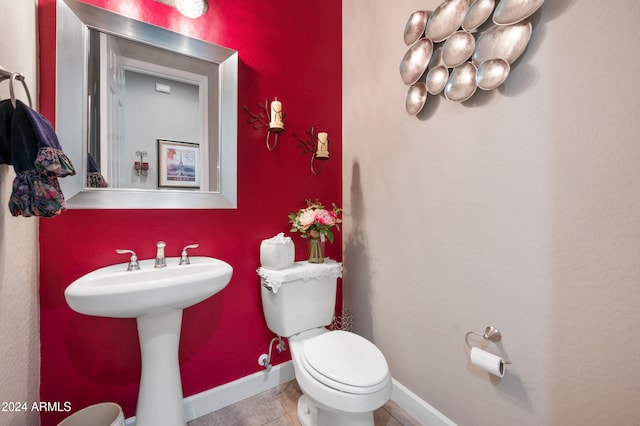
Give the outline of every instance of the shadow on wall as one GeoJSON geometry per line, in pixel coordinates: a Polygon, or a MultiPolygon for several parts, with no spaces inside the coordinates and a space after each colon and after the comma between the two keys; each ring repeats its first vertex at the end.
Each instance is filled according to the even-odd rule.
{"type": "Polygon", "coordinates": [[[371,340],[373,339],[373,332],[371,308],[371,293],[372,269],[364,223],[364,209],[363,194],[360,176],[360,165],[355,158],[352,168],[352,181],[350,191],[350,198],[352,231],[348,233],[343,254],[344,270],[343,292],[347,307],[352,310],[354,321],[354,331],[371,340]]]}

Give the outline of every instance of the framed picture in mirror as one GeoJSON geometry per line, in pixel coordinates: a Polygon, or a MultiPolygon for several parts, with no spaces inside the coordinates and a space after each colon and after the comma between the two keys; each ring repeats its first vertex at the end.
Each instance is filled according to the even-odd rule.
{"type": "Polygon", "coordinates": [[[200,145],[195,143],[158,139],[158,187],[181,188],[200,188],[200,145]]]}

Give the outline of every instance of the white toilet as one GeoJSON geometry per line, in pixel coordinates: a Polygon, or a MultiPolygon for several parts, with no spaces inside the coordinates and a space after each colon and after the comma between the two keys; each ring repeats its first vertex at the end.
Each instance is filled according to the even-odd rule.
{"type": "Polygon", "coordinates": [[[277,271],[261,268],[257,271],[261,277],[263,309],[268,327],[276,334],[288,338],[296,379],[303,393],[298,402],[297,413],[302,426],[318,425],[323,426],[374,425],[373,411],[381,407],[389,400],[392,389],[391,378],[386,360],[379,349],[363,337],[342,330],[330,331],[325,328],[333,319],[336,298],[337,278],[343,273],[341,264],[327,259],[322,265],[305,262],[296,262],[289,268],[277,271]]]}

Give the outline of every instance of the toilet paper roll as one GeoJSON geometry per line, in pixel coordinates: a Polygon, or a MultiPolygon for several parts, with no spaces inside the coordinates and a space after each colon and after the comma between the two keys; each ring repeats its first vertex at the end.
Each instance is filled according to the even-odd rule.
{"type": "Polygon", "coordinates": [[[473,347],[470,352],[470,360],[472,364],[498,377],[503,377],[505,372],[505,363],[503,359],[498,356],[485,351],[477,347],[473,347]]]}

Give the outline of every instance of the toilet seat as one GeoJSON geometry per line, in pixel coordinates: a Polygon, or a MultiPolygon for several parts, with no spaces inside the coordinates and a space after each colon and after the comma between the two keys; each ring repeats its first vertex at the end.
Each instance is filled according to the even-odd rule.
{"type": "Polygon", "coordinates": [[[325,333],[309,339],[302,342],[301,360],[306,371],[318,381],[332,388],[345,392],[355,394],[368,394],[378,391],[386,386],[389,378],[389,370],[385,358],[378,348],[366,339],[354,333],[339,330],[325,333]]]}

